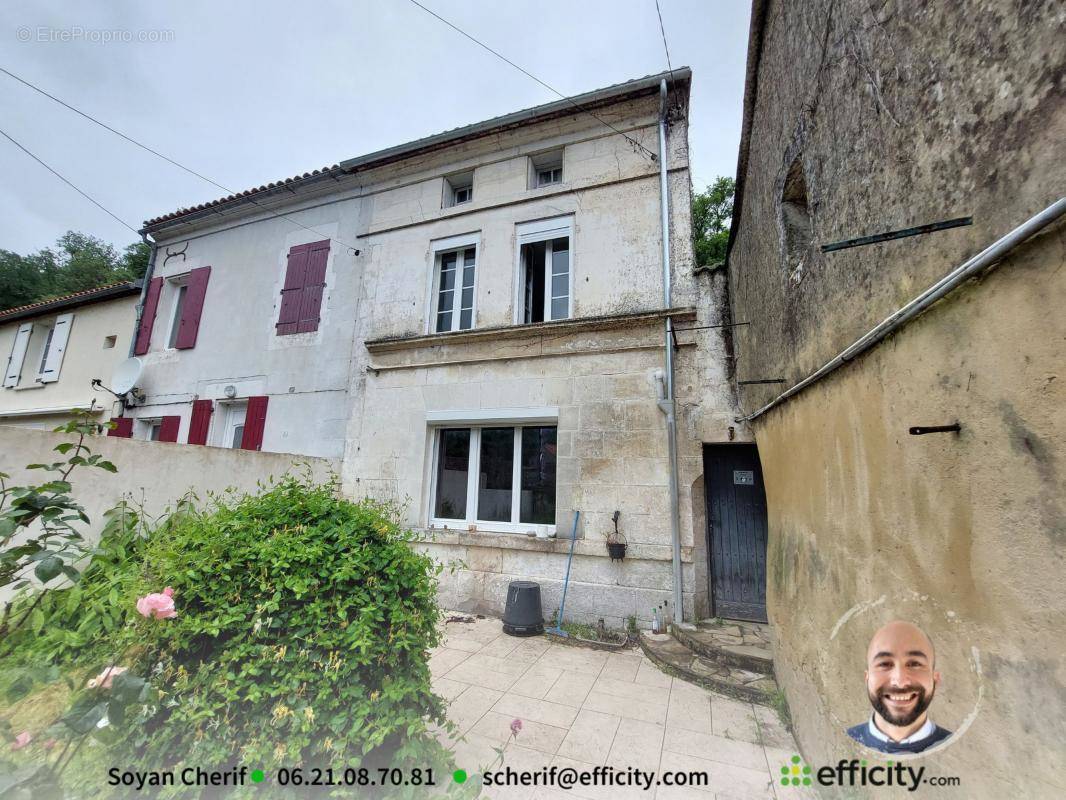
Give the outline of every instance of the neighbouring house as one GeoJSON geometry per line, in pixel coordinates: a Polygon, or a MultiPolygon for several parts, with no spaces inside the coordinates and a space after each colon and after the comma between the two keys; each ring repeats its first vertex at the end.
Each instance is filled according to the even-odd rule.
{"type": "Polygon", "coordinates": [[[742,420],[754,432],[765,481],[769,539],[765,570],[776,674],[790,705],[799,745],[808,764],[834,763],[854,750],[843,729],[870,718],[863,676],[867,643],[877,625],[894,618],[911,619],[930,634],[943,680],[931,709],[935,722],[957,733],[944,750],[922,763],[939,775],[958,775],[966,797],[1063,797],[1062,736],[1066,723],[1066,601],[1061,590],[1066,554],[1066,219],[1064,60],[1061,5],[1049,2],[986,4],[978,14],[960,4],[890,5],[757,2],[753,6],[743,131],[728,269],[733,320],[750,322],[733,336],[742,420]],[[1020,227],[1018,234],[987,253],[986,248],[1020,227]],[[925,292],[951,274],[939,291],[925,292]]]}
{"type": "Polygon", "coordinates": [[[74,409],[85,409],[96,403],[93,419],[101,423],[107,422],[117,412],[114,395],[93,388],[92,381],[97,378],[107,385],[117,364],[127,358],[136,314],[138,283],[121,282],[0,312],[0,354],[6,357],[0,399],[0,424],[51,429],[69,420],[74,409]]]}
{"type": "Polygon", "coordinates": [[[177,441],[342,458],[342,484],[348,496],[395,500],[434,556],[457,567],[441,577],[446,605],[500,613],[511,579],[540,581],[547,617],[559,604],[575,512],[580,512],[566,616],[620,627],[630,615],[647,624],[658,605],[691,618],[709,613],[703,444],[733,441],[736,409],[724,358],[724,274],[693,270],[687,128],[690,71],[684,67],[463,127],[151,220],[143,228],[156,242],[135,349],[145,364],[139,385],[146,399],[126,411],[132,436],[148,437],[153,425],[166,424],[177,441]],[[627,549],[624,561],[610,560],[605,543],[615,512],[627,549]],[[669,292],[664,277],[662,185],[668,205],[669,292]],[[668,420],[676,418],[676,450],[672,459],[668,420]]]}

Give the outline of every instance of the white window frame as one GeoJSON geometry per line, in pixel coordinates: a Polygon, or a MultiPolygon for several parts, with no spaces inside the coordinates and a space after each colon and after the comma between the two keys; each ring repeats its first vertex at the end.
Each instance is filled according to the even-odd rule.
{"type": "Polygon", "coordinates": [[[169,292],[171,296],[169,301],[170,305],[168,316],[168,324],[166,330],[166,337],[165,350],[176,350],[176,341],[180,333],[180,314],[183,309],[184,303],[178,303],[182,298],[182,289],[187,302],[189,273],[184,274],[166,279],[169,292]]]}
{"type": "Polygon", "coordinates": [[[55,320],[50,323],[41,323],[41,325],[47,329],[44,342],[41,349],[39,363],[36,378],[37,382],[43,382],[47,360],[55,332],[55,320]]]}
{"type": "Polygon", "coordinates": [[[443,182],[442,207],[447,208],[470,204],[474,198],[473,186],[475,170],[470,169],[444,177],[443,182]],[[468,189],[468,197],[464,200],[457,200],[456,193],[464,189],[468,189]]]}
{"type": "Polygon", "coordinates": [[[141,428],[141,434],[138,438],[144,441],[159,441],[152,438],[152,433],[157,430],[161,433],[162,417],[143,417],[138,419],[137,422],[141,428]]]}
{"type": "Polygon", "coordinates": [[[478,291],[480,275],[480,268],[481,239],[480,232],[473,232],[431,241],[429,264],[430,273],[429,282],[430,290],[427,302],[425,333],[429,335],[462,330],[475,330],[478,326],[478,291]],[[461,284],[461,273],[457,258],[457,277],[456,302],[453,306],[452,325],[449,331],[436,331],[436,322],[439,305],[440,275],[440,264],[442,256],[450,252],[460,252],[473,247],[475,250],[473,296],[471,315],[471,327],[467,329],[460,328],[461,284]]]}
{"type": "Polygon", "coordinates": [[[529,172],[528,189],[538,189],[561,185],[564,181],[565,174],[563,168],[564,152],[562,148],[529,156],[529,172]],[[541,182],[541,175],[546,172],[553,173],[557,170],[559,174],[559,179],[546,182],[541,182]]]}
{"type": "MultiPolygon", "coordinates": [[[[521,440],[523,427],[556,427],[558,437],[558,409],[527,410],[520,419],[501,411],[469,412],[459,414],[439,413],[426,416],[431,425],[427,517],[429,528],[467,531],[473,526],[479,532],[526,534],[532,532],[540,536],[555,536],[556,524],[524,523],[520,521],[521,503],[521,440]],[[513,427],[514,431],[511,522],[477,520],[477,513],[481,450],[481,432],[483,428],[513,427]],[[440,436],[442,429],[470,428],[470,437],[465,520],[435,517],[440,436]]],[[[557,455],[556,492],[556,507],[558,510],[558,459],[557,455]]]]}
{"type": "Polygon", "coordinates": [[[239,443],[235,448],[232,443],[236,427],[242,427],[246,424],[248,401],[245,399],[221,401],[217,404],[222,413],[215,413],[211,415],[211,429],[208,440],[213,442],[215,446],[227,449],[240,449],[239,443]]]}
{"type": "MultiPolygon", "coordinates": [[[[575,254],[574,219],[572,215],[568,215],[516,224],[515,271],[515,290],[513,299],[514,307],[513,323],[518,325],[541,324],[525,322],[525,286],[523,273],[522,252],[523,245],[546,241],[550,242],[545,255],[548,267],[551,263],[551,253],[550,240],[567,236],[569,244],[568,295],[567,315],[558,319],[573,319],[575,275],[575,254]]],[[[545,281],[545,322],[556,321],[551,315],[551,273],[549,268],[545,281]]]]}

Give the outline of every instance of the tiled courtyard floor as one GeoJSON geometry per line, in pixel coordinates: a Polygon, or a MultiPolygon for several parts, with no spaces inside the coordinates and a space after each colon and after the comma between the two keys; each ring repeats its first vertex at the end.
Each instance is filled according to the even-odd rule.
{"type": "Polygon", "coordinates": [[[600,765],[656,771],[700,771],[709,774],[709,785],[701,787],[573,787],[570,791],[539,787],[486,788],[483,796],[541,800],[713,800],[808,797],[808,792],[779,786],[780,769],[796,751],[792,738],[771,709],[721,696],[663,673],[636,648],[614,653],[555,644],[543,637],[518,638],[503,634],[500,619],[474,619],[473,623],[447,622],[443,644],[432,653],[430,661],[435,691],[450,703],[448,715],[464,738],[445,742],[455,749],[457,765],[472,774],[495,761],[495,749],[505,744],[504,763],[496,769],[535,770],[554,764],[586,771],[600,765]],[[517,718],[523,726],[516,740],[511,740],[510,724],[517,718]]]}

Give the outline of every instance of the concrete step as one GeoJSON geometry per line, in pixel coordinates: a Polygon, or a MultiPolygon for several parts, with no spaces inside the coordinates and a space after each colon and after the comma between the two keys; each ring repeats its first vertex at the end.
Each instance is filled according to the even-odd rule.
{"type": "Polygon", "coordinates": [[[640,636],[640,643],[644,653],[664,671],[710,690],[736,698],[772,707],[778,687],[772,673],[763,672],[739,667],[712,660],[698,654],[670,634],[654,634],[643,630],[640,636]]]}
{"type": "Polygon", "coordinates": [[[686,623],[671,626],[671,631],[678,641],[700,656],[717,663],[773,676],[772,641],[769,626],[757,623],[710,620],[705,620],[696,625],[686,623]]]}

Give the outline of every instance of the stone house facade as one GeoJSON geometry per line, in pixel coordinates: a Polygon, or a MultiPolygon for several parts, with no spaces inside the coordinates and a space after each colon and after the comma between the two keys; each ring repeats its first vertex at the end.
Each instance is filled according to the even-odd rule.
{"type": "Polygon", "coordinates": [[[848,1],[834,6],[754,2],[737,196],[728,262],[732,316],[752,323],[733,337],[742,417],[751,427],[764,471],[768,517],[767,604],[775,639],[775,672],[791,707],[797,740],[807,763],[831,763],[853,752],[844,730],[871,715],[863,681],[867,643],[876,627],[894,617],[914,621],[931,636],[943,682],[930,709],[935,721],[957,734],[925,764],[940,774],[960,776],[966,797],[1062,797],[1060,729],[1066,724],[1063,595],[1066,402],[1061,376],[1066,338],[1062,143],[1066,138],[1060,7],[1050,3],[986,3],[978,15],[956,4],[931,4],[909,11],[848,1]],[[916,315],[896,312],[967,262],[981,268],[916,315]],[[1023,224],[1023,233],[974,263],[969,260],[1023,224]],[[742,381],[780,378],[773,386],[742,381]]]}
{"type": "Polygon", "coordinates": [[[129,409],[135,436],[161,417],[177,418],[178,441],[340,457],[344,493],[396,501],[430,553],[453,567],[441,579],[446,606],[500,613],[509,581],[520,578],[541,582],[546,617],[558,606],[576,512],[580,511],[566,617],[621,627],[630,615],[647,625],[655,606],[681,604],[687,618],[707,613],[706,525],[702,489],[702,441],[728,441],[736,430],[720,328],[724,277],[693,272],[687,127],[690,70],[678,69],[468,126],[150,221],[144,227],[157,244],[136,347],[143,357],[145,402],[129,409]],[[671,323],[677,429],[677,522],[673,523],[665,348],[667,319],[671,323]],[[665,132],[670,278],[669,304],[664,293],[659,122],[665,132]],[[603,535],[614,530],[614,511],[628,550],[623,561],[609,560],[603,535]]]}

